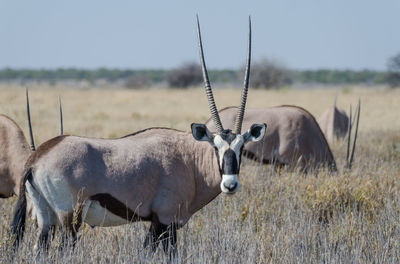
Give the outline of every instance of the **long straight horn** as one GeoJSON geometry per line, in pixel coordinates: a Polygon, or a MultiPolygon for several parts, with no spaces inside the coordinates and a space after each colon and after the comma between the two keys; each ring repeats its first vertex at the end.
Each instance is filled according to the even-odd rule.
{"type": "Polygon", "coordinates": [[[250,70],[251,58],[251,19],[249,16],[249,25],[248,46],[247,63],[246,65],[244,81],[244,87],[242,91],[241,102],[239,107],[238,110],[236,118],[235,123],[234,133],[239,134],[241,133],[241,129],[245,110],[247,98],[248,89],[249,85],[250,70]]]}
{"type": "Polygon", "coordinates": [[[350,104],[350,113],[348,123],[347,139],[347,143],[346,160],[346,168],[349,168],[350,164],[349,165],[350,148],[351,137],[352,123],[352,108],[350,104]]]}
{"type": "Polygon", "coordinates": [[[63,135],[63,120],[62,107],[61,100],[60,96],[58,96],[59,110],[60,125],[59,130],[60,128],[60,135],[63,135]]]}
{"type": "Polygon", "coordinates": [[[198,43],[199,47],[199,51],[202,69],[204,83],[207,97],[211,113],[212,118],[216,127],[216,133],[221,134],[224,130],[221,122],[215,102],[212,91],[205,63],[201,37],[200,27],[199,22],[198,15],[196,15],[197,23],[198,43]]]}
{"type": "Polygon", "coordinates": [[[358,101],[356,112],[357,110],[356,127],[355,132],[354,139],[352,147],[352,149],[349,162],[349,168],[351,168],[354,157],[354,155],[356,144],[358,132],[359,121],[360,113],[360,98],[358,101]]]}
{"type": "Polygon", "coordinates": [[[30,114],[29,97],[28,92],[28,88],[26,88],[26,98],[27,116],[28,124],[30,139],[30,148],[33,153],[35,150],[34,138],[33,137],[32,127],[30,114]]]}

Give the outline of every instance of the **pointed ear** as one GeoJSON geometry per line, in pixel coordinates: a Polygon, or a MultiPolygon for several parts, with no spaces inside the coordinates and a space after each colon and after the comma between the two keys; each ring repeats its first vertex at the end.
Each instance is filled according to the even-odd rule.
{"type": "Polygon", "coordinates": [[[214,137],[204,124],[192,123],[191,126],[192,134],[194,138],[198,141],[207,141],[213,143],[213,137],[214,137]]]}
{"type": "Polygon", "coordinates": [[[250,142],[248,141],[256,142],[260,140],[264,137],[267,126],[265,123],[263,124],[253,124],[250,128],[243,136],[245,142],[250,142]]]}

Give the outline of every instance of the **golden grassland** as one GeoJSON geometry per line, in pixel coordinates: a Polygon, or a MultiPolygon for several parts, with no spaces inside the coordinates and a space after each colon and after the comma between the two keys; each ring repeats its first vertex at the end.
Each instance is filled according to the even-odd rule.
{"type": "MultiPolygon", "coordinates": [[[[247,107],[267,107],[285,104],[293,104],[304,107],[318,118],[324,109],[332,104],[337,93],[339,107],[347,110],[350,104],[355,105],[359,96],[362,101],[359,138],[353,171],[343,171],[345,156],[344,144],[331,146],[339,168],[339,173],[333,175],[323,170],[315,174],[304,174],[284,169],[277,174],[271,167],[244,159],[241,171],[241,190],[233,196],[220,195],[211,203],[194,215],[187,225],[178,232],[178,263],[245,263],[249,262],[266,263],[400,263],[400,119],[400,91],[381,88],[337,87],[333,89],[287,90],[268,91],[250,89],[247,107]]],[[[166,126],[188,131],[192,122],[203,122],[210,116],[204,90],[200,87],[187,90],[154,90],[98,89],[94,88],[81,90],[62,87],[30,86],[31,112],[36,143],[39,144],[58,134],[58,121],[57,96],[61,95],[63,102],[65,133],[93,137],[116,138],[151,126],[166,126]]],[[[155,255],[141,248],[148,225],[140,223],[114,228],[92,228],[85,226],[80,233],[81,237],[74,251],[51,251],[48,255],[36,256],[32,249],[36,239],[36,230],[31,221],[21,250],[14,256],[11,251],[8,231],[16,198],[0,201],[0,262],[79,262],[113,263],[117,262],[154,263],[165,260],[161,247],[155,255]]],[[[27,134],[24,88],[17,86],[4,86],[0,87],[0,111],[14,119],[27,134]]],[[[218,108],[239,104],[240,90],[232,89],[216,89],[214,93],[218,108]]]]}
{"type": "MultiPolygon", "coordinates": [[[[35,137],[40,143],[58,134],[58,122],[57,95],[62,97],[64,112],[64,129],[67,134],[95,137],[118,137],[142,129],[155,126],[171,127],[188,131],[192,122],[204,122],[209,116],[208,104],[204,91],[201,87],[187,90],[152,89],[142,90],[112,89],[100,89],[92,88],[81,90],[63,87],[30,86],[31,113],[35,131],[35,137]]],[[[363,89],[359,87],[346,87],[335,89],[289,90],[268,91],[251,89],[249,93],[247,107],[268,107],[287,104],[294,104],[305,108],[317,117],[329,106],[333,105],[334,97],[338,95],[337,105],[348,112],[351,103],[354,107],[359,97],[362,101],[362,121],[360,125],[360,132],[377,131],[400,130],[400,120],[397,116],[400,110],[400,91],[396,90],[374,89],[363,89]]],[[[9,115],[26,131],[26,112],[24,88],[16,86],[0,86],[0,112],[9,115]]],[[[214,93],[218,108],[239,104],[241,89],[216,89],[214,93]]]]}

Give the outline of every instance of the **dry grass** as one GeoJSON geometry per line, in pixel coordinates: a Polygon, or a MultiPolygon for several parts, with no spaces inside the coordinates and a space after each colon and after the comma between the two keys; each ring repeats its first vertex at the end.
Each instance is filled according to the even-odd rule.
{"type": "MultiPolygon", "coordinates": [[[[241,189],[235,196],[220,196],[193,216],[187,225],[178,232],[179,262],[188,263],[393,263],[400,262],[400,194],[400,119],[398,119],[400,91],[377,90],[345,87],[334,90],[282,91],[270,91],[250,90],[248,107],[263,107],[284,104],[294,104],[303,106],[318,117],[327,106],[332,104],[335,94],[339,92],[338,106],[345,108],[362,96],[360,135],[355,164],[351,172],[340,171],[337,175],[331,175],[324,170],[315,175],[304,175],[283,170],[278,175],[268,166],[245,160],[242,168],[241,189]]],[[[36,139],[39,144],[58,133],[57,94],[61,95],[64,103],[65,131],[72,134],[100,137],[118,137],[149,126],[168,126],[188,131],[191,122],[202,122],[208,118],[207,102],[202,88],[186,91],[170,90],[131,91],[127,90],[72,90],[65,88],[31,87],[31,107],[36,139]]],[[[138,223],[115,228],[90,228],[86,226],[80,232],[81,238],[75,250],[62,252],[56,250],[41,258],[34,256],[32,250],[36,237],[35,229],[32,225],[27,231],[22,248],[13,259],[9,246],[8,229],[15,199],[0,201],[0,262],[48,262],[63,263],[67,262],[126,263],[154,263],[166,260],[161,249],[153,256],[141,248],[148,224],[138,223]]],[[[0,87],[0,112],[13,117],[26,132],[24,90],[19,87],[5,87],[0,87]]],[[[215,95],[219,108],[238,103],[240,91],[232,90],[217,90],[215,95]]],[[[333,146],[333,151],[340,168],[344,165],[344,146],[333,146]]]]}

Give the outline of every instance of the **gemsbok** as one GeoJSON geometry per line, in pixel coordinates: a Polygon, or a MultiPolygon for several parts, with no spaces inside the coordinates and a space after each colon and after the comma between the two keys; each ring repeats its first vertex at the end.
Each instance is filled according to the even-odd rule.
{"type": "Polygon", "coordinates": [[[334,143],[338,140],[345,138],[347,134],[348,130],[349,118],[345,111],[338,109],[336,105],[337,97],[335,97],[334,105],[326,109],[322,114],[318,120],[318,123],[321,129],[329,143],[334,143]]]}
{"type": "Polygon", "coordinates": [[[63,237],[70,237],[74,245],[81,222],[85,222],[91,226],[115,226],[137,221],[151,221],[150,227],[144,243],[145,247],[150,246],[154,253],[161,240],[165,252],[171,256],[176,254],[176,230],[185,225],[192,215],[211,201],[221,192],[231,194],[238,190],[242,148],[245,143],[262,139],[266,129],[266,124],[253,124],[246,133],[241,134],[242,119],[244,114],[249,81],[251,46],[251,24],[249,18],[249,35],[248,54],[244,86],[234,131],[223,128],[217,111],[204,60],[199,22],[197,17],[197,28],[198,42],[206,93],[211,113],[217,129],[215,134],[210,132],[204,124],[191,123],[191,133],[165,128],[149,128],[118,139],[101,139],[72,136],[59,136],[44,143],[29,157],[12,226],[12,233],[16,236],[15,247],[22,238],[25,223],[26,193],[33,201],[36,207],[40,233],[37,246],[45,249],[49,243],[49,231],[58,225],[62,227],[63,237]]]}
{"type": "Polygon", "coordinates": [[[29,145],[20,127],[12,119],[5,115],[0,114],[0,198],[8,198],[14,195],[18,195],[19,191],[20,181],[23,175],[24,165],[30,154],[29,145]]]}
{"type": "MultiPolygon", "coordinates": [[[[35,149],[33,138],[29,104],[28,90],[26,90],[26,99],[27,115],[30,139],[30,145],[27,141],[22,130],[12,119],[5,115],[0,114],[0,198],[8,198],[14,195],[19,195],[19,188],[23,175],[24,169],[24,165],[32,151],[36,150],[35,149]]],[[[62,133],[62,119],[61,100],[59,97],[60,125],[60,133],[62,133]]]]}
{"type": "MultiPolygon", "coordinates": [[[[255,122],[269,124],[264,139],[258,142],[252,142],[244,146],[243,155],[251,159],[260,160],[265,164],[272,164],[278,167],[285,165],[292,167],[297,167],[303,170],[315,169],[326,165],[332,172],[337,170],[335,159],[327,142],[320,128],[313,115],[301,107],[289,105],[266,108],[247,108],[244,116],[243,123],[243,129],[247,129],[255,122]]],[[[223,109],[219,112],[222,123],[225,127],[230,128],[234,126],[236,107],[228,107],[223,109]]],[[[350,151],[350,141],[348,141],[346,167],[350,167],[354,157],[355,143],[350,151]]],[[[210,131],[215,131],[215,126],[210,119],[205,123],[210,131]]],[[[357,124],[354,142],[355,142],[357,137],[359,118],[359,104],[357,107],[357,124]]]]}

